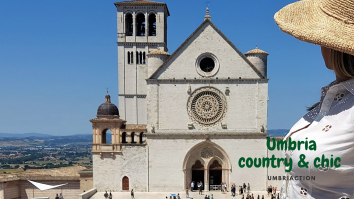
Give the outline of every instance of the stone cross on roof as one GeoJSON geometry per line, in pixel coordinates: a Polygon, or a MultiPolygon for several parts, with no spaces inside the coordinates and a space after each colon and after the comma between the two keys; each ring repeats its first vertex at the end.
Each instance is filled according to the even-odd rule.
{"type": "Polygon", "coordinates": [[[207,20],[211,20],[211,16],[209,14],[209,9],[207,6],[206,10],[206,14],[204,19],[207,20]]]}

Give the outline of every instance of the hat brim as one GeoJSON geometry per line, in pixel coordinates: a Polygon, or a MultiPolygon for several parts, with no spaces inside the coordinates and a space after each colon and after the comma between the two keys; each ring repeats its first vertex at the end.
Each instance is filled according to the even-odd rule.
{"type": "Polygon", "coordinates": [[[320,7],[321,1],[319,0],[303,0],[288,5],[281,9],[274,15],[274,19],[281,30],[291,35],[300,40],[329,48],[354,55],[354,24],[346,23],[325,13],[320,7]]]}

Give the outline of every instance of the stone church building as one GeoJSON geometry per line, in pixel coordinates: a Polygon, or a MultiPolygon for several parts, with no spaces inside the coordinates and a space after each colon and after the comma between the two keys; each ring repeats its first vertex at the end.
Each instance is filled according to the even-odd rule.
{"type": "Polygon", "coordinates": [[[119,90],[119,109],[112,103],[108,94],[104,103],[99,106],[96,118],[91,120],[93,128],[93,186],[100,192],[107,190],[119,192],[133,189],[140,192],[182,191],[190,187],[192,181],[203,182],[205,191],[219,189],[222,181],[230,187],[234,183],[238,186],[244,183],[250,183],[252,190],[266,190],[267,185],[280,186],[281,181],[269,181],[267,176],[279,176],[284,174],[284,168],[240,168],[238,162],[241,157],[261,158],[280,155],[278,151],[268,151],[266,146],[267,128],[267,106],[268,100],[267,53],[257,48],[243,54],[212,22],[208,8],[205,16],[200,16],[201,24],[180,46],[174,53],[168,53],[167,20],[170,14],[166,3],[143,0],[116,2],[117,12],[118,80],[119,90]],[[106,138],[110,135],[111,139],[106,138]]]}

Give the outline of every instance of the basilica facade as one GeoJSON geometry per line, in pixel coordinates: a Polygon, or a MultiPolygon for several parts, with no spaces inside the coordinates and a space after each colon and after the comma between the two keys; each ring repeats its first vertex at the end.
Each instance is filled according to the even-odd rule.
{"type": "Polygon", "coordinates": [[[280,186],[281,181],[269,181],[267,176],[282,176],[285,168],[241,168],[238,161],[242,157],[269,157],[273,155],[279,156],[279,151],[269,151],[266,146],[267,130],[267,106],[268,100],[267,53],[257,48],[244,54],[212,23],[208,8],[205,16],[201,16],[201,24],[172,54],[168,53],[167,38],[167,19],[170,14],[166,3],[143,0],[116,2],[117,13],[118,77],[119,93],[119,109],[114,105],[107,94],[104,102],[98,109],[96,118],[91,120],[93,128],[93,186],[99,191],[111,190],[116,192],[132,190],[146,192],[181,191],[190,188],[191,182],[202,182],[206,191],[219,189],[222,182],[226,183],[229,187],[233,184],[240,185],[244,183],[250,183],[253,190],[266,190],[267,185],[280,186]],[[111,131],[111,143],[107,137],[107,130],[111,131]]]}

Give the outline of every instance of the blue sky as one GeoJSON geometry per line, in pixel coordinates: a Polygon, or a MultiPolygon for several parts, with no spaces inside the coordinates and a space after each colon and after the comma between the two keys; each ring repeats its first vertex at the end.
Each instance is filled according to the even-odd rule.
{"type": "MultiPolygon", "coordinates": [[[[0,133],[23,133],[32,132],[59,135],[92,133],[90,119],[95,118],[98,105],[103,104],[107,86],[113,103],[118,104],[118,81],[116,31],[116,8],[111,0],[100,1],[96,0],[74,1],[70,0],[52,1],[42,1],[38,0],[26,1],[0,1],[0,133]]],[[[321,87],[335,79],[334,73],[325,67],[319,46],[300,41],[281,31],[275,23],[273,17],[276,11],[294,1],[284,0],[274,0],[270,1],[258,0],[239,1],[231,0],[209,0],[210,14],[213,22],[235,45],[243,54],[256,46],[268,52],[269,101],[268,108],[268,129],[289,129],[305,112],[306,108],[319,100],[321,87]]],[[[168,44],[169,52],[171,55],[195,29],[203,22],[206,5],[205,0],[166,0],[171,15],[168,19],[168,44]]]]}

